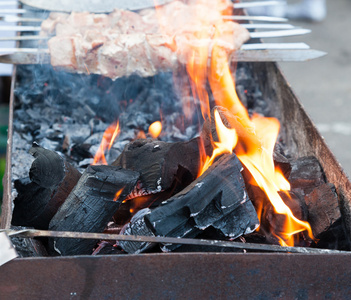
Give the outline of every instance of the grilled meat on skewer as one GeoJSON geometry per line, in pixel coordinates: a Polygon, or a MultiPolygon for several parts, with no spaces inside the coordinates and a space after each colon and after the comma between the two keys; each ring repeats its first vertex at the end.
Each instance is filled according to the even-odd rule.
{"type": "Polygon", "coordinates": [[[100,74],[114,79],[135,74],[146,77],[152,76],[161,71],[174,70],[181,63],[186,63],[191,55],[201,48],[210,50],[214,44],[221,45],[226,51],[228,55],[240,47],[249,37],[249,32],[238,24],[231,21],[224,21],[220,12],[202,4],[188,5],[178,1],[172,3],[155,10],[145,10],[138,13],[120,10],[116,10],[109,15],[82,13],[62,14],[54,13],[42,25],[42,34],[56,34],[48,42],[52,66],[63,68],[71,72],[100,74]]]}

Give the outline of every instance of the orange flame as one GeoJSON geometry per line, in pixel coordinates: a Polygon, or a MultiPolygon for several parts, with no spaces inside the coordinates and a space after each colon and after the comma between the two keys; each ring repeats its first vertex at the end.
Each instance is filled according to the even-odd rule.
{"type": "Polygon", "coordinates": [[[103,135],[103,137],[98,150],[94,158],[93,165],[100,164],[108,165],[105,157],[105,153],[106,149],[110,150],[116,138],[120,132],[119,124],[118,120],[117,122],[110,125],[105,131],[103,135]]]}
{"type": "Polygon", "coordinates": [[[219,142],[214,142],[214,149],[211,157],[207,156],[203,162],[198,176],[201,176],[213,163],[216,158],[221,155],[227,153],[232,153],[238,141],[238,137],[235,129],[230,129],[226,127],[223,123],[217,110],[214,112],[216,128],[219,142]]]}
{"type": "Polygon", "coordinates": [[[124,189],[125,188],[121,188],[121,189],[117,191],[113,200],[114,201],[116,202],[122,193],[124,189]]]}
{"type": "MultiPolygon", "coordinates": [[[[212,48],[208,45],[193,51],[193,55],[188,59],[187,69],[197,95],[201,102],[208,102],[208,97],[204,96],[206,92],[204,85],[206,74],[217,105],[227,108],[235,117],[229,120],[231,130],[218,121],[218,112],[216,112],[216,126],[219,142],[215,146],[212,157],[207,157],[201,170],[200,175],[212,164],[216,156],[225,153],[230,153],[234,147],[238,157],[250,172],[259,186],[265,193],[270,200],[276,213],[285,215],[286,222],[282,232],[272,233],[279,238],[281,246],[294,245],[294,234],[307,230],[309,237],[313,238],[311,227],[308,223],[297,219],[277,192],[291,189],[289,183],[274,165],[273,156],[274,146],[277,139],[280,127],[279,121],[274,118],[268,118],[257,115],[250,118],[246,109],[240,101],[236,93],[235,86],[228,63],[228,52],[216,42],[221,38],[221,23],[214,24],[215,31],[212,37],[212,48]],[[210,57],[210,67],[207,66],[208,52],[210,57]]],[[[208,103],[201,105],[203,109],[203,115],[209,117],[208,103]]],[[[199,36],[205,38],[206,33],[199,36]]]]}
{"type": "Polygon", "coordinates": [[[152,138],[156,139],[160,134],[162,130],[162,125],[160,121],[156,121],[152,123],[149,127],[148,131],[152,138]]]}

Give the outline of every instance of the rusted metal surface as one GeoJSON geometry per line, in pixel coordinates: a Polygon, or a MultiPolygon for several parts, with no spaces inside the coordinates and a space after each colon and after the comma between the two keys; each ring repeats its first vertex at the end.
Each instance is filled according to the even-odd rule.
{"type": "Polygon", "coordinates": [[[14,91],[16,75],[16,66],[14,66],[12,75],[10,100],[9,107],[9,116],[8,133],[7,142],[6,157],[6,161],[5,174],[3,180],[3,188],[4,186],[3,197],[2,209],[1,220],[1,228],[6,229],[10,228],[11,221],[12,215],[12,210],[11,187],[11,182],[12,174],[11,170],[12,154],[13,129],[13,123],[14,101],[14,91]]]}
{"type": "Polygon", "coordinates": [[[348,299],[351,295],[351,255],[321,255],[283,254],[238,254],[190,253],[186,254],[161,254],[89,257],[15,259],[1,267],[0,278],[0,299],[166,299],[327,299],[348,299]]]}
{"type": "MultiPolygon", "coordinates": [[[[90,257],[78,256],[71,257],[15,259],[0,268],[0,299],[153,299],[228,299],[239,298],[262,299],[322,299],[326,298],[339,299],[351,298],[351,255],[340,254],[332,255],[316,254],[262,254],[197,253],[177,254],[161,254],[90,257]]],[[[276,98],[277,108],[281,114],[279,118],[288,138],[287,143],[290,151],[298,156],[315,155],[321,162],[329,182],[333,183],[337,188],[344,218],[350,230],[351,194],[351,184],[344,172],[309,118],[275,63],[254,63],[250,66],[255,70],[264,97],[276,98]]],[[[11,183],[11,165],[14,97],[13,90],[15,79],[14,75],[11,95],[9,133],[9,141],[7,149],[7,164],[4,185],[3,213],[1,227],[10,228],[12,212],[11,183]]]]}

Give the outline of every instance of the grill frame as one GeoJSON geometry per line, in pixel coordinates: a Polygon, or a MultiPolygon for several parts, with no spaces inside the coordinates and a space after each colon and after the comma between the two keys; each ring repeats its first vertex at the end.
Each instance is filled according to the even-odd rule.
{"type": "MultiPolygon", "coordinates": [[[[172,298],[230,298],[234,297],[267,298],[293,298],[302,299],[310,297],[346,297],[351,295],[349,283],[351,272],[348,267],[351,263],[351,254],[293,254],[263,253],[170,253],[163,254],[123,255],[94,257],[90,256],[28,258],[16,259],[4,265],[0,274],[0,290],[2,295],[7,295],[17,299],[26,299],[30,294],[33,298],[48,297],[55,299],[80,297],[85,299],[91,297],[107,298],[122,297],[137,299],[156,297],[172,298]]],[[[339,198],[343,219],[350,234],[351,183],[340,165],[300,103],[276,63],[250,63],[257,76],[259,85],[264,97],[271,97],[276,103],[281,114],[279,118],[287,138],[287,145],[296,151],[297,156],[314,155],[318,158],[325,172],[328,181],[335,185],[339,198]]],[[[12,75],[6,173],[4,179],[4,193],[2,211],[1,228],[8,229],[11,225],[12,210],[11,179],[14,98],[14,91],[16,80],[16,67],[12,75]]]]}

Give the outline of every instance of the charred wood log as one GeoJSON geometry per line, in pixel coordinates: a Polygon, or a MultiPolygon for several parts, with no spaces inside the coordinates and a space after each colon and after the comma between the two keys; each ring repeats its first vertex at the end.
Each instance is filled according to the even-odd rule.
{"type": "Polygon", "coordinates": [[[299,189],[297,190],[302,191],[303,195],[306,195],[313,191],[314,189],[322,184],[326,183],[324,172],[317,158],[313,156],[305,156],[307,157],[302,157],[295,160],[291,162],[292,166],[291,174],[288,179],[291,185],[292,190],[299,189]]]}
{"type": "MultiPolygon", "coordinates": [[[[287,220],[285,215],[279,214],[276,213],[269,199],[264,191],[257,185],[252,183],[254,180],[249,171],[244,167],[243,175],[244,177],[248,194],[254,205],[261,221],[259,233],[264,236],[266,242],[274,244],[279,244],[279,239],[272,233],[283,232],[287,220]]],[[[301,191],[297,189],[294,191],[277,192],[283,201],[290,209],[295,217],[306,222],[308,218],[308,208],[302,195],[296,191],[301,191]]],[[[302,234],[295,237],[295,242],[301,241],[305,242],[302,234]]]]}
{"type": "Polygon", "coordinates": [[[291,173],[292,167],[290,162],[285,156],[281,154],[275,149],[273,153],[273,155],[274,165],[280,169],[285,178],[289,178],[289,177],[291,173]]]}
{"type": "MultiPolygon", "coordinates": [[[[41,240],[33,238],[25,238],[17,236],[11,236],[11,240],[20,258],[21,257],[39,257],[48,256],[48,253],[41,240]]],[[[14,230],[19,230],[19,231],[23,230],[28,229],[28,228],[16,226],[12,226],[11,229],[14,230]]]]}
{"type": "Polygon", "coordinates": [[[199,148],[200,138],[196,138],[186,142],[170,143],[148,139],[142,139],[131,142],[127,145],[122,153],[112,165],[139,172],[141,184],[139,191],[136,191],[134,195],[135,197],[163,191],[169,189],[175,181],[179,182],[184,187],[196,178],[200,167],[200,157],[199,148]]]}
{"type": "Polygon", "coordinates": [[[19,226],[27,226],[42,229],[47,229],[50,221],[74,187],[82,174],[55,152],[42,148],[35,144],[29,151],[35,158],[29,173],[29,178],[15,181],[15,187],[18,191],[18,195],[14,201],[15,206],[13,213],[12,224],[19,226]]]}
{"type": "Polygon", "coordinates": [[[307,205],[309,214],[308,218],[308,222],[310,223],[314,236],[318,238],[321,234],[325,232],[336,222],[341,218],[341,213],[340,211],[338,199],[334,185],[330,184],[323,184],[316,188],[309,194],[305,196],[306,205],[307,205]]]}
{"type": "MultiPolygon", "coordinates": [[[[274,209],[271,203],[268,203],[264,208],[262,215],[261,226],[262,224],[261,232],[264,232],[267,242],[274,244],[278,244],[279,242],[277,238],[273,233],[284,232],[287,220],[287,216],[283,214],[277,214],[274,209]]],[[[307,221],[308,217],[308,212],[307,207],[302,196],[290,191],[285,192],[279,192],[280,196],[284,202],[290,209],[294,216],[298,219],[302,221],[307,221]]],[[[304,237],[301,233],[294,236],[294,241],[295,245],[308,246],[303,243],[311,243],[304,240],[304,237]]]]}
{"type": "MultiPolygon", "coordinates": [[[[223,156],[216,162],[201,176],[182,191],[163,203],[158,207],[151,211],[146,213],[146,215],[129,224],[125,231],[126,234],[138,234],[149,235],[173,237],[184,237],[191,238],[196,236],[203,230],[210,227],[214,228],[227,237],[234,238],[246,233],[249,233],[256,229],[259,223],[256,212],[246,192],[244,181],[241,175],[242,166],[235,154],[223,156]]],[[[124,250],[135,253],[146,250],[149,245],[146,244],[136,247],[127,242],[119,242],[124,250]]],[[[176,248],[176,245],[165,245],[166,250],[172,250],[176,248]]]]}
{"type": "MultiPolygon", "coordinates": [[[[114,166],[89,166],[82,176],[79,181],[66,200],[52,219],[49,226],[49,230],[64,231],[91,232],[103,232],[107,224],[115,213],[123,199],[126,198],[135,187],[139,178],[139,173],[114,166]]],[[[71,240],[63,238],[54,238],[49,241],[49,245],[51,253],[66,255],[91,254],[97,241],[93,240],[71,240]]]]}

